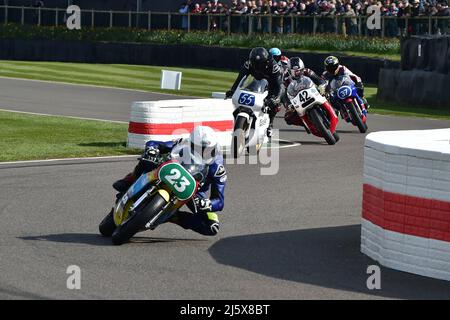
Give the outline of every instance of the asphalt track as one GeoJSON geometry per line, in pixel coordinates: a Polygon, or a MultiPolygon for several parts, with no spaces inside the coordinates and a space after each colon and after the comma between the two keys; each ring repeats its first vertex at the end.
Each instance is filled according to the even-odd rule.
{"type": "MultiPolygon", "coordinates": [[[[281,118],[276,120],[276,127],[281,128],[281,138],[302,143],[298,147],[280,149],[280,167],[277,176],[261,176],[259,165],[228,165],[228,183],[225,210],[221,216],[221,234],[213,238],[201,236],[173,225],[163,225],[155,230],[139,234],[132,243],[117,247],[98,235],[97,226],[112,204],[113,198],[112,182],[129,171],[136,162],[124,159],[83,163],[0,166],[0,262],[0,298],[105,299],[351,299],[390,298],[408,299],[450,298],[450,283],[381,268],[382,289],[373,291],[366,289],[367,267],[375,262],[360,253],[360,221],[364,135],[359,134],[354,127],[340,123],[339,130],[342,140],[335,146],[331,146],[297,128],[286,126],[281,118]],[[68,290],[66,269],[70,264],[81,267],[81,290],[68,290]]],[[[15,80],[0,79],[0,108],[35,112],[128,121],[130,101],[169,97],[149,93],[15,80]]],[[[450,122],[444,121],[370,115],[369,126],[371,131],[407,129],[449,128],[450,122]]]]}

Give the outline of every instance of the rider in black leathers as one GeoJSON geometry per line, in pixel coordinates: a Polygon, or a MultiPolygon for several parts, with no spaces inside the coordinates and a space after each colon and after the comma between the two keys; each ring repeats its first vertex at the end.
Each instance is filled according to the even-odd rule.
{"type": "Polygon", "coordinates": [[[252,75],[256,80],[266,79],[268,82],[268,94],[264,102],[263,112],[268,112],[270,119],[270,124],[267,133],[269,139],[272,135],[273,121],[277,113],[280,109],[279,105],[281,100],[282,90],[282,69],[278,63],[273,59],[265,48],[258,47],[251,50],[248,60],[244,64],[238,76],[231,89],[226,94],[226,98],[230,98],[232,97],[240,82],[245,76],[252,75]]]}

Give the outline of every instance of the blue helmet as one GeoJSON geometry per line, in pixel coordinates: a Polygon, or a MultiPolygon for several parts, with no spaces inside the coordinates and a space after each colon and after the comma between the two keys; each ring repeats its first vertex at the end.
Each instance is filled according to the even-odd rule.
{"type": "Polygon", "coordinates": [[[273,49],[272,47],[269,51],[269,54],[273,57],[281,56],[282,53],[280,49],[275,47],[273,49]]]}

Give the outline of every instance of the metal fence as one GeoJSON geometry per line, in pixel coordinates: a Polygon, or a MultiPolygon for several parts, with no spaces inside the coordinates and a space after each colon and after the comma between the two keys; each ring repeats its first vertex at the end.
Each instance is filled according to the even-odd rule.
{"type": "MultiPolygon", "coordinates": [[[[109,27],[117,27],[138,28],[150,30],[165,30],[182,29],[188,32],[198,30],[211,32],[219,30],[229,33],[241,33],[250,35],[255,33],[282,34],[296,33],[305,34],[330,33],[348,35],[358,35],[384,37],[392,37],[408,35],[423,35],[450,34],[450,17],[425,16],[417,17],[401,17],[381,16],[381,30],[370,30],[367,26],[367,16],[348,17],[340,15],[336,16],[267,15],[185,14],[170,12],[150,12],[90,10],[81,10],[81,28],[109,27]]],[[[0,23],[16,23],[24,25],[55,26],[65,25],[67,17],[66,9],[54,8],[42,8],[11,6],[0,6],[0,23]]]]}

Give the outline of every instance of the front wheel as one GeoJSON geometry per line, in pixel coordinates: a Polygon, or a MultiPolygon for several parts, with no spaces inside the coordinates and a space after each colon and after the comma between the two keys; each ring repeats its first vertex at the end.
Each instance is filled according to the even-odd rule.
{"type": "Polygon", "coordinates": [[[333,145],[338,141],[334,138],[336,137],[331,133],[330,129],[326,126],[322,118],[317,109],[318,108],[314,108],[309,111],[309,116],[316,129],[326,141],[329,145],[333,145]]]}
{"type": "Polygon", "coordinates": [[[347,104],[349,111],[354,122],[358,128],[361,134],[366,132],[368,128],[366,123],[364,123],[362,119],[362,115],[360,111],[359,112],[359,108],[353,100],[352,103],[347,104]]]}
{"type": "Polygon", "coordinates": [[[110,237],[113,233],[116,228],[116,227],[113,216],[113,210],[115,209],[112,209],[108,215],[103,219],[99,225],[99,231],[102,236],[106,237],[110,237]]]}
{"type": "Polygon", "coordinates": [[[122,225],[118,226],[112,235],[112,241],[114,245],[120,245],[126,242],[138,232],[153,218],[163,209],[167,202],[162,196],[157,193],[149,202],[140,209],[122,225]]]}
{"type": "Polygon", "coordinates": [[[236,119],[232,140],[232,146],[233,154],[234,158],[237,158],[241,156],[245,151],[246,143],[246,139],[247,119],[241,116],[236,119]]]}

